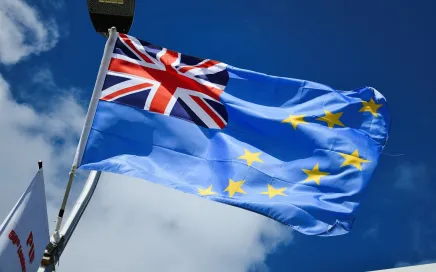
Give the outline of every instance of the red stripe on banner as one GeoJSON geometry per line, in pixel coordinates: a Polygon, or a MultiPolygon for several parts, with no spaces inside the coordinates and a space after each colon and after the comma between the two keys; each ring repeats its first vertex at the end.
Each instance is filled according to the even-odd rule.
{"type": "Polygon", "coordinates": [[[121,38],[130,48],[132,50],[140,56],[144,61],[149,63],[154,64],[154,62],[147,56],[138,50],[133,43],[126,34],[120,33],[119,34],[119,35],[121,38]]]}
{"type": "Polygon", "coordinates": [[[220,128],[224,128],[225,126],[225,124],[214,111],[211,110],[208,105],[205,104],[202,99],[196,96],[191,96],[192,99],[208,114],[220,128]]]}
{"type": "Polygon", "coordinates": [[[112,99],[118,96],[126,94],[130,92],[134,92],[138,90],[153,86],[153,84],[149,83],[144,83],[140,84],[126,88],[120,90],[110,94],[99,99],[107,101],[112,99]]]}
{"type": "Polygon", "coordinates": [[[180,72],[184,73],[190,70],[198,68],[208,68],[215,65],[219,63],[218,61],[213,60],[209,60],[199,65],[193,66],[185,66],[179,69],[180,72]]]}

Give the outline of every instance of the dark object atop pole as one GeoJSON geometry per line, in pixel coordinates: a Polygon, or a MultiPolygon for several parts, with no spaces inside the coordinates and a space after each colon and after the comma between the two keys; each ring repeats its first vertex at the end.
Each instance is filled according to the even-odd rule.
{"type": "Polygon", "coordinates": [[[91,20],[96,31],[106,36],[108,31],[112,27],[116,27],[118,32],[127,34],[129,31],[133,21],[135,5],[135,0],[88,0],[88,9],[90,16],[91,20]]]}
{"type": "Polygon", "coordinates": [[[41,169],[42,167],[42,160],[39,160],[38,163],[38,169],[41,169]]]}

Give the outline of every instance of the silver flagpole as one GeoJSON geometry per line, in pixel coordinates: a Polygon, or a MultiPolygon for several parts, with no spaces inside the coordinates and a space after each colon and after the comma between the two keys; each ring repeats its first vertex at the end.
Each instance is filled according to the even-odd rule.
{"type": "Polygon", "coordinates": [[[109,37],[106,43],[102,59],[96,81],[85,121],[71,170],[69,174],[69,178],[61,207],[59,211],[56,224],[55,229],[48,245],[41,263],[41,271],[54,271],[54,265],[58,262],[59,258],[72,234],[86,207],[97,185],[100,175],[93,171],[90,175],[81,195],[75,205],[75,213],[71,213],[68,220],[69,225],[65,225],[63,229],[64,233],[59,231],[61,226],[63,217],[69,194],[75,174],[77,168],[80,164],[90,131],[104,82],[106,73],[110,62],[113,49],[118,35],[115,27],[109,28],[109,37]],[[62,237],[67,234],[68,232],[68,237],[62,237]],[[52,270],[45,270],[45,268],[50,269],[52,270]]]}
{"type": "Polygon", "coordinates": [[[50,272],[55,271],[55,264],[59,262],[60,257],[64,250],[84,212],[89,203],[92,196],[97,186],[101,173],[102,172],[96,171],[91,171],[87,181],[69,216],[59,234],[61,238],[57,244],[53,247],[46,250],[38,272],[50,272]]]}
{"type": "MultiPolygon", "coordinates": [[[[91,171],[91,172],[81,194],[77,200],[71,212],[71,213],[60,232],[63,240],[59,241],[66,245],[71,237],[86,208],[87,207],[92,196],[95,190],[101,175],[101,171],[91,171]]],[[[59,247],[58,254],[61,255],[62,251],[65,247],[59,247]]]]}

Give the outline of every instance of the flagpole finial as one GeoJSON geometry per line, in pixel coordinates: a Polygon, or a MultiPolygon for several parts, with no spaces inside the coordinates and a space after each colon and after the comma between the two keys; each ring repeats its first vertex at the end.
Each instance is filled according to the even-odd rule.
{"type": "Polygon", "coordinates": [[[38,163],[38,168],[41,169],[42,167],[42,160],[39,160],[38,163]]]}

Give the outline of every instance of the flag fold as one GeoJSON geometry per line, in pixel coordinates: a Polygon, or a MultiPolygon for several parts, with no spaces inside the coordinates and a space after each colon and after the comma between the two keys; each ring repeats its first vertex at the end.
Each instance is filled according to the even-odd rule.
{"type": "Polygon", "coordinates": [[[388,138],[389,114],[386,99],[374,88],[364,87],[348,91],[340,91],[318,83],[297,79],[273,76],[234,67],[218,61],[189,56],[145,42],[124,34],[118,34],[110,53],[110,60],[103,72],[104,82],[101,89],[96,90],[100,98],[95,110],[91,128],[77,165],[81,169],[104,171],[132,176],[216,201],[249,210],[269,217],[308,235],[335,235],[347,233],[351,228],[356,210],[361,200],[361,193],[369,181],[388,138]]]}

